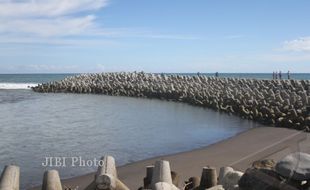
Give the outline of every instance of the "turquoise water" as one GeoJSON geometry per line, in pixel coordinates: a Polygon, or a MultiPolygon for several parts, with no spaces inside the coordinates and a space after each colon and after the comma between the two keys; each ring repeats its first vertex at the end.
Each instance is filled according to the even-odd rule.
{"type": "MultiPolygon", "coordinates": [[[[9,164],[16,164],[21,166],[21,185],[22,189],[40,184],[45,170],[51,168],[59,170],[61,177],[67,178],[95,171],[96,167],[45,167],[41,165],[48,156],[67,157],[81,157],[85,159],[99,159],[102,155],[107,154],[115,156],[118,165],[165,154],[175,153],[205,146],[232,136],[240,132],[260,124],[233,116],[212,111],[207,109],[195,107],[185,104],[165,101],[122,97],[114,97],[102,95],[72,94],[44,94],[32,92],[27,86],[54,80],[60,80],[70,74],[29,74],[27,75],[0,75],[0,169],[9,164]]],[[[267,77],[269,74],[235,74],[241,77],[267,77]]],[[[310,74],[298,74],[299,78],[307,78],[310,74]]]]}

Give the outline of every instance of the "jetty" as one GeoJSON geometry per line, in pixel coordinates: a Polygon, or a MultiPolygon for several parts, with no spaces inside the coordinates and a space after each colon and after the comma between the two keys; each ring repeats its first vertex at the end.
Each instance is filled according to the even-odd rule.
{"type": "Polygon", "coordinates": [[[59,81],[55,81],[41,84],[32,88],[33,91],[44,93],[74,93],[101,94],[115,96],[121,96],[147,98],[152,98],[187,103],[193,105],[209,108],[219,111],[237,115],[243,118],[253,120],[263,124],[306,131],[310,131],[310,80],[281,80],[277,79],[271,80],[236,78],[228,78],[210,77],[201,75],[197,76],[156,74],[140,72],[120,72],[116,73],[81,74],[76,76],[71,76],[59,81]]]}

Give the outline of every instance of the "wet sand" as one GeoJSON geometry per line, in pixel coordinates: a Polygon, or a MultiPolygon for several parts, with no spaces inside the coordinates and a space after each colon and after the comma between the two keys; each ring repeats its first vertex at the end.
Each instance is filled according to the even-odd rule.
{"type": "MultiPolygon", "coordinates": [[[[118,174],[120,179],[131,189],[137,189],[141,186],[143,186],[143,179],[145,176],[145,167],[153,164],[157,160],[164,159],[170,161],[171,169],[180,175],[180,182],[179,186],[182,187],[185,180],[192,176],[201,176],[202,167],[209,165],[216,167],[218,171],[221,166],[231,166],[236,169],[243,171],[250,166],[253,161],[266,158],[270,158],[277,160],[292,152],[300,151],[310,153],[310,134],[300,131],[290,129],[270,127],[260,127],[248,130],[233,137],[206,147],[186,152],[162,156],[136,162],[118,167],[118,174]]],[[[82,189],[89,185],[94,178],[94,173],[65,180],[62,181],[66,187],[82,189]]]]}

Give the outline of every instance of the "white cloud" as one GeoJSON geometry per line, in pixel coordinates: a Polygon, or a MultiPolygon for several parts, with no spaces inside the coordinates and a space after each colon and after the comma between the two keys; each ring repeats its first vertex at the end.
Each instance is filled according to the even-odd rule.
{"type": "Polygon", "coordinates": [[[0,0],[0,18],[7,17],[19,18],[32,17],[56,17],[61,16],[78,13],[86,11],[90,11],[97,10],[107,5],[107,0],[25,0],[21,1],[13,0],[10,1],[6,0],[0,0]]]}
{"type": "Polygon", "coordinates": [[[245,37],[242,35],[228,35],[223,37],[226,39],[239,39],[245,37]]]}
{"type": "Polygon", "coordinates": [[[96,67],[97,72],[104,72],[106,70],[104,65],[102,64],[97,64],[96,67]]]}
{"type": "Polygon", "coordinates": [[[262,60],[272,62],[289,62],[293,63],[300,62],[309,62],[310,60],[310,55],[308,54],[265,54],[267,55],[262,55],[261,58],[262,60]]]}
{"type": "Polygon", "coordinates": [[[39,19],[35,18],[31,19],[22,19],[2,20],[0,27],[0,33],[9,33],[10,35],[14,34],[19,35],[29,35],[45,37],[60,36],[58,37],[64,36],[68,36],[77,35],[92,29],[95,28],[94,19],[96,18],[92,15],[87,15],[87,16],[75,18],[58,17],[51,19],[39,19]]]}
{"type": "Polygon", "coordinates": [[[289,41],[285,41],[283,47],[284,50],[293,51],[310,51],[310,37],[303,37],[293,40],[289,41]]]}
{"type": "Polygon", "coordinates": [[[139,36],[149,38],[160,39],[164,39],[179,40],[196,40],[201,39],[201,38],[193,36],[179,35],[167,35],[153,34],[149,34],[145,33],[147,34],[143,34],[139,36]]]}
{"type": "Polygon", "coordinates": [[[281,48],[274,49],[275,51],[257,56],[257,60],[258,59],[265,62],[278,63],[295,63],[293,64],[300,63],[305,63],[310,61],[310,53],[309,55],[310,49],[310,36],[308,37],[301,37],[294,40],[286,41],[283,44],[281,48]]]}
{"type": "Polygon", "coordinates": [[[123,38],[127,37],[136,38],[162,39],[185,40],[192,40],[201,39],[192,36],[173,34],[154,33],[150,31],[146,31],[140,28],[103,28],[101,24],[96,19],[96,12],[107,6],[109,0],[0,0],[0,44],[45,44],[53,45],[82,44],[101,44],[106,42],[111,43],[102,37],[117,38],[123,38]]]}
{"type": "Polygon", "coordinates": [[[8,65],[0,65],[0,69],[2,73],[20,73],[18,72],[25,73],[57,73],[61,72],[66,73],[72,73],[76,72],[76,73],[81,71],[79,66],[71,64],[72,65],[64,64],[19,64],[10,64],[8,65]]]}
{"type": "Polygon", "coordinates": [[[2,38],[10,39],[23,38],[35,38],[43,40],[52,37],[61,38],[67,36],[84,35],[89,34],[98,28],[95,20],[94,11],[101,9],[107,5],[107,0],[21,0],[0,0],[0,34],[2,38]]]}
{"type": "Polygon", "coordinates": [[[78,66],[74,65],[61,65],[45,64],[30,64],[29,66],[28,64],[26,68],[31,71],[38,72],[42,71],[47,72],[54,72],[65,71],[63,70],[67,71],[74,70],[78,68],[78,66]]]}
{"type": "Polygon", "coordinates": [[[86,66],[84,66],[77,64],[56,64],[50,63],[48,64],[19,64],[1,65],[0,63],[0,67],[1,73],[14,73],[18,72],[27,73],[94,73],[103,72],[106,70],[103,65],[99,64],[90,64],[86,66]]]}

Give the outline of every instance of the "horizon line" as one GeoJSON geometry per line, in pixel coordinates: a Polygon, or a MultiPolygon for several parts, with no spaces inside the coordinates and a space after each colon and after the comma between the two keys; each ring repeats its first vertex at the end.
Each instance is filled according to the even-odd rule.
{"type": "MultiPolygon", "coordinates": [[[[39,73],[41,72],[35,73],[0,73],[0,75],[19,75],[17,74],[24,75],[33,75],[38,74],[36,75],[43,74],[87,74],[106,73],[118,73],[127,72],[131,73],[135,72],[140,73],[140,72],[156,74],[198,74],[196,73],[203,74],[216,74],[214,73],[223,74],[271,74],[274,72],[154,72],[136,71],[114,71],[108,72],[108,71],[106,72],[68,72],[60,73],[62,72],[56,73],[52,73],[54,72],[48,73],[50,72],[45,72],[39,73]]],[[[310,72],[291,72],[290,70],[290,74],[310,74],[310,72]]],[[[287,70],[286,72],[282,72],[283,74],[287,73],[287,70]]]]}

